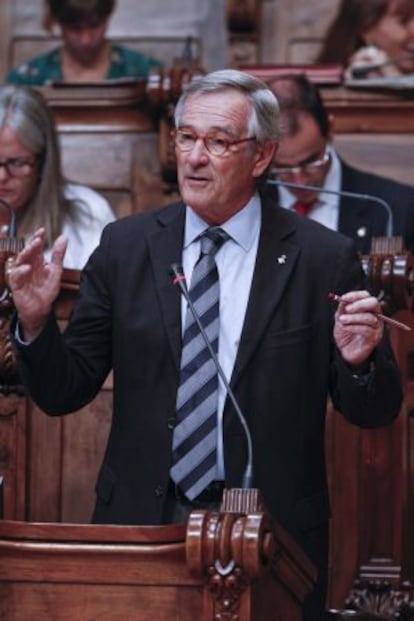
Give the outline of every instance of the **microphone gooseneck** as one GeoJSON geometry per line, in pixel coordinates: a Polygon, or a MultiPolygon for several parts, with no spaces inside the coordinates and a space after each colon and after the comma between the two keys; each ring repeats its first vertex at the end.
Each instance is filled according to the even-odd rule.
{"type": "Polygon", "coordinates": [[[9,222],[7,234],[9,238],[15,238],[17,234],[17,229],[15,212],[12,208],[5,200],[0,198],[0,205],[5,208],[8,212],[9,216],[9,222]]]}
{"type": "Polygon", "coordinates": [[[325,188],[312,185],[286,182],[275,179],[268,179],[266,184],[285,187],[289,188],[314,191],[318,193],[323,193],[352,198],[360,200],[365,200],[377,203],[385,210],[387,215],[386,232],[386,237],[391,238],[393,235],[394,226],[393,221],[393,214],[390,205],[383,199],[377,196],[369,194],[359,193],[342,190],[338,191],[326,189],[325,188]]]}
{"type": "Polygon", "coordinates": [[[360,65],[356,65],[351,68],[351,73],[352,77],[358,79],[363,78],[372,71],[376,71],[383,68],[390,66],[398,66],[399,63],[408,60],[414,60],[414,54],[405,54],[392,59],[383,60],[383,62],[360,65]]]}
{"type": "Polygon", "coordinates": [[[169,271],[173,284],[178,286],[185,299],[204,340],[219,376],[230,399],[245,433],[247,445],[247,463],[242,482],[242,489],[248,489],[252,488],[253,482],[253,456],[251,434],[244,416],[238,404],[234,394],[227,380],[218,358],[211,345],[203,325],[190,297],[186,283],[186,279],[181,265],[177,263],[172,263],[169,271]]]}

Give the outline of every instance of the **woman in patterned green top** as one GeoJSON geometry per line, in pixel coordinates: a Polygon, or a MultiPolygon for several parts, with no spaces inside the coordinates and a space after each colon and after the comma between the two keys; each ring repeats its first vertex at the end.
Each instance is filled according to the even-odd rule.
{"type": "Polygon", "coordinates": [[[151,68],[162,67],[160,62],[137,51],[113,44],[105,37],[110,17],[115,7],[115,0],[47,0],[51,20],[59,25],[62,36],[62,45],[54,50],[41,54],[9,71],[4,82],[37,86],[41,86],[51,82],[89,82],[125,78],[146,78],[151,68]]]}

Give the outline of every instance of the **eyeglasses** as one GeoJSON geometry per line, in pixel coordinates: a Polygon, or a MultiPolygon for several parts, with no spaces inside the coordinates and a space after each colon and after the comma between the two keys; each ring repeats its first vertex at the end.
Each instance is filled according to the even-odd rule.
{"type": "Polygon", "coordinates": [[[30,174],[33,167],[37,164],[38,159],[39,158],[35,157],[30,159],[22,158],[9,158],[4,160],[0,160],[0,167],[4,167],[8,174],[8,175],[16,177],[24,177],[30,174]]]}
{"type": "Polygon", "coordinates": [[[187,129],[177,129],[172,131],[172,134],[175,144],[180,151],[185,152],[191,151],[195,146],[198,140],[202,141],[205,147],[210,154],[217,157],[221,157],[226,155],[230,152],[232,147],[236,145],[251,141],[255,141],[257,137],[249,137],[236,140],[232,140],[219,133],[210,133],[204,136],[201,136],[187,129]]]}
{"type": "Polygon", "coordinates": [[[291,176],[302,173],[311,174],[327,164],[330,159],[330,153],[327,145],[322,156],[315,159],[307,162],[303,164],[289,167],[290,166],[280,166],[276,165],[272,166],[271,171],[274,175],[281,176],[291,176]]]}

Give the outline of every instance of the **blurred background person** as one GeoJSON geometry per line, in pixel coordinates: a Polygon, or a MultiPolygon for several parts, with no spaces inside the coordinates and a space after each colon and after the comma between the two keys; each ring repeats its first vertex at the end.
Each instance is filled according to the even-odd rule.
{"type": "Polygon", "coordinates": [[[47,241],[47,248],[51,247],[57,235],[63,233],[69,240],[65,263],[66,268],[81,269],[98,243],[103,226],[116,219],[107,201],[99,194],[87,187],[66,182],[62,174],[57,134],[52,114],[41,94],[30,87],[9,85],[0,87],[0,198],[9,205],[15,218],[17,236],[27,239],[40,227],[44,227],[47,241]]]}
{"type": "Polygon", "coordinates": [[[327,32],[317,62],[322,63],[340,63],[346,70],[346,75],[350,77],[372,77],[404,75],[414,73],[414,0],[342,0],[337,14],[327,32]],[[367,66],[373,66],[370,71],[367,66]]]}
{"type": "Polygon", "coordinates": [[[162,67],[160,62],[142,53],[110,42],[106,37],[106,33],[110,18],[115,7],[115,0],[46,0],[48,15],[45,21],[50,26],[57,23],[61,32],[62,45],[48,52],[41,54],[9,71],[4,81],[12,83],[41,86],[50,82],[84,82],[126,78],[146,78],[151,68],[162,67]]]}
{"type": "Polygon", "coordinates": [[[380,176],[360,170],[346,163],[338,154],[332,144],[334,133],[334,117],[329,115],[317,87],[303,75],[291,75],[275,78],[269,85],[278,98],[281,116],[281,133],[279,146],[274,159],[273,172],[280,182],[314,186],[335,193],[278,186],[279,202],[283,207],[292,209],[354,239],[359,251],[364,254],[370,253],[372,238],[386,235],[389,215],[385,206],[372,201],[336,195],[342,191],[373,195],[385,201],[390,207],[394,234],[403,236],[406,248],[414,252],[414,188],[380,176]]]}

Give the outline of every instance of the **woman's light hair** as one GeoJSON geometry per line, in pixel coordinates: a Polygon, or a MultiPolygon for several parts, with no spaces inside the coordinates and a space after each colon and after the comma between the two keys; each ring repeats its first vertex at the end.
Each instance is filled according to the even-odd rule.
{"type": "Polygon", "coordinates": [[[68,217],[76,221],[80,206],[64,197],[64,181],[61,169],[60,153],[57,134],[52,114],[43,97],[38,91],[26,86],[0,86],[0,128],[8,127],[14,131],[18,140],[38,158],[38,182],[30,202],[25,208],[23,213],[18,215],[18,231],[20,236],[28,236],[41,226],[45,228],[47,245],[51,245],[57,236],[61,233],[64,220],[68,217]]]}

